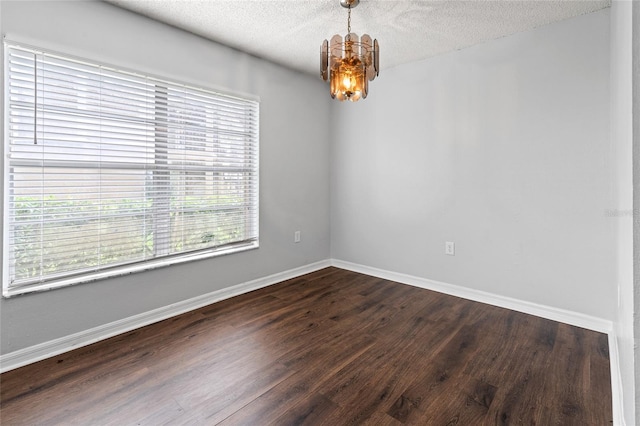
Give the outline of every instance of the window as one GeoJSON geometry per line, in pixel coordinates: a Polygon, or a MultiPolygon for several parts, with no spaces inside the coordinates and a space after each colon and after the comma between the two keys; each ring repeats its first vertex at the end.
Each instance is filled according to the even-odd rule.
{"type": "Polygon", "coordinates": [[[258,102],[207,91],[14,45],[5,44],[5,178],[3,295],[7,296],[68,285],[160,266],[252,248],[258,246],[258,102]]]}

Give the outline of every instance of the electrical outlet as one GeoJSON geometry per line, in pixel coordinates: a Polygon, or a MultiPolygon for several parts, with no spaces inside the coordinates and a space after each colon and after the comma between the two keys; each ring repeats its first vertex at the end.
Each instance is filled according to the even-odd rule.
{"type": "Polygon", "coordinates": [[[455,243],[453,242],[446,242],[445,245],[445,254],[448,255],[454,256],[455,254],[455,243]]]}
{"type": "Polygon", "coordinates": [[[295,231],[294,234],[294,243],[299,243],[301,240],[301,232],[299,231],[295,231]]]}

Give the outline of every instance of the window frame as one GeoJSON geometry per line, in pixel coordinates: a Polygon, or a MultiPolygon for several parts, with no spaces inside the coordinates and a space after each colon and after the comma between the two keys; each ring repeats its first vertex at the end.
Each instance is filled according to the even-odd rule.
{"type": "MultiPolygon", "coordinates": [[[[260,102],[258,97],[250,95],[233,93],[223,90],[196,86],[173,79],[160,78],[154,75],[129,70],[122,67],[114,66],[90,59],[85,59],[62,53],[5,39],[3,43],[3,59],[4,77],[2,82],[4,91],[3,110],[4,135],[3,154],[4,181],[3,186],[3,276],[2,295],[6,298],[22,294],[43,291],[125,275],[183,263],[236,253],[259,248],[260,188],[259,178],[260,118],[260,102]],[[165,255],[144,260],[104,266],[99,266],[97,270],[79,270],[56,277],[53,273],[38,281],[25,284],[11,285],[10,250],[12,234],[10,208],[12,197],[12,191],[9,178],[16,163],[9,160],[10,132],[10,94],[8,89],[10,80],[9,65],[9,54],[12,48],[23,49],[91,66],[95,66],[114,72],[146,79],[166,87],[181,87],[214,97],[219,101],[224,98],[249,103],[255,115],[255,123],[251,141],[247,143],[254,152],[255,160],[252,164],[250,181],[253,189],[249,198],[254,200],[251,208],[252,214],[242,217],[251,222],[251,226],[255,231],[253,236],[244,240],[191,251],[165,255]]],[[[153,140],[156,147],[159,139],[153,140]]],[[[185,182],[188,173],[185,168],[185,182]]],[[[167,213],[172,210],[169,206],[167,213]]]]}

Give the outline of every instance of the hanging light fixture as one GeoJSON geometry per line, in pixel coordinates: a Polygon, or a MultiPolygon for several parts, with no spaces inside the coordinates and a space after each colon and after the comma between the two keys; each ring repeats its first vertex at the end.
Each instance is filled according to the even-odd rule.
{"type": "Polygon", "coordinates": [[[351,32],[351,9],[356,7],[360,0],[340,0],[340,5],[348,9],[348,28],[347,35],[343,38],[337,34],[332,37],[330,41],[324,40],[321,49],[321,76],[324,81],[329,81],[331,98],[342,101],[347,100],[354,102],[367,97],[368,89],[368,82],[374,79],[379,73],[379,48],[377,40],[372,40],[370,36],[366,34],[359,38],[357,34],[351,32]]]}

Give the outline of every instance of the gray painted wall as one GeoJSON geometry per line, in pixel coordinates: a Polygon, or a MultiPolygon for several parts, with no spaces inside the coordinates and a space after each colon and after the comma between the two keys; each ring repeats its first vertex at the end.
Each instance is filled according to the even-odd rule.
{"type": "Polygon", "coordinates": [[[48,292],[0,300],[0,353],[4,354],[227,287],[329,258],[329,151],[327,126],[331,102],[325,86],[320,80],[276,65],[100,2],[3,2],[0,21],[0,31],[8,38],[98,61],[210,88],[223,88],[260,97],[261,120],[260,137],[260,248],[249,252],[190,263],[48,292]],[[302,243],[293,244],[294,230],[302,231],[302,243]]]}
{"type": "Polygon", "coordinates": [[[615,221],[606,212],[614,208],[616,184],[610,142],[609,25],[610,13],[608,9],[430,59],[385,70],[372,85],[370,97],[357,105],[337,105],[332,110],[332,121],[338,124],[332,138],[332,258],[422,277],[606,319],[616,320],[616,244],[615,221]],[[445,241],[455,241],[456,256],[444,255],[445,241]]]}

